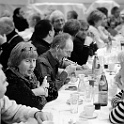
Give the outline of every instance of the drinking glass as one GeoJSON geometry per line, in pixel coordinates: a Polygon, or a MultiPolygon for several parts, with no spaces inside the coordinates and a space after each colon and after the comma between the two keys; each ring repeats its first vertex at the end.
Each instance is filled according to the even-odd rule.
{"type": "Polygon", "coordinates": [[[79,93],[72,93],[70,96],[70,101],[71,109],[71,113],[78,113],[78,105],[79,97],[79,93]]]}

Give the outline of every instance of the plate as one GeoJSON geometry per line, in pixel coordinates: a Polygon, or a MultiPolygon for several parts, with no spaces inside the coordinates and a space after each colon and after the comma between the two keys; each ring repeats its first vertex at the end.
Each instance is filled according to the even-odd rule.
{"type": "Polygon", "coordinates": [[[76,91],[77,89],[77,87],[75,86],[69,86],[64,90],[69,90],[76,91]]]}
{"type": "MultiPolygon", "coordinates": [[[[78,105],[80,105],[84,102],[82,101],[84,100],[80,99],[79,98],[78,105]]],[[[70,105],[70,99],[68,99],[66,103],[70,105]]]]}
{"type": "Polygon", "coordinates": [[[97,113],[95,113],[94,111],[93,116],[88,116],[83,112],[82,112],[79,117],[81,118],[92,119],[96,118],[97,117],[97,113]]]}

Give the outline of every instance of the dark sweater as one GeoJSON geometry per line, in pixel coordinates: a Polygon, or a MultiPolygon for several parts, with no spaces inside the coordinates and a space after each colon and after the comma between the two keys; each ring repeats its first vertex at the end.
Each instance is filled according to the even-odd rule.
{"type": "Polygon", "coordinates": [[[22,104],[28,106],[35,107],[39,109],[42,109],[46,102],[46,100],[45,96],[35,96],[35,95],[32,91],[32,89],[37,88],[37,84],[38,82],[36,77],[35,76],[34,74],[32,77],[33,78],[29,80],[29,79],[22,76],[17,73],[19,72],[12,70],[14,69],[8,69],[7,71],[6,69],[5,75],[6,73],[8,83],[9,83],[6,94],[10,99],[14,99],[18,104],[22,104]]]}
{"type": "Polygon", "coordinates": [[[75,62],[77,62],[77,64],[81,65],[86,64],[89,54],[90,48],[88,46],[84,45],[84,43],[85,39],[83,39],[78,36],[77,35],[74,39],[73,44],[74,42],[74,48],[70,58],[69,59],[75,62]]]}
{"type": "Polygon", "coordinates": [[[32,43],[37,49],[38,55],[40,55],[49,50],[50,48],[50,44],[45,41],[42,39],[38,39],[32,38],[31,41],[32,39],[32,43]]]}

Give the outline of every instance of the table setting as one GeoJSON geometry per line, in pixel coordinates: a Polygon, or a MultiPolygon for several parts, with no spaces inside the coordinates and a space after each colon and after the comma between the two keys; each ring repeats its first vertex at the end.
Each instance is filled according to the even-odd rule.
{"type": "Polygon", "coordinates": [[[111,108],[110,101],[109,101],[107,106],[102,107],[98,110],[95,110],[95,106],[93,103],[93,90],[91,90],[91,84],[89,83],[92,79],[93,80],[91,75],[89,76],[82,74],[78,74],[72,81],[65,85],[59,90],[59,94],[57,99],[46,104],[44,108],[43,107],[43,111],[47,111],[52,113],[53,115],[53,120],[54,124],[97,124],[98,123],[102,124],[102,123],[106,124],[110,124],[109,119],[109,112],[111,108]],[[83,88],[80,86],[79,87],[80,81],[83,81],[85,85],[85,89],[81,89],[83,88]],[[74,86],[78,88],[73,90],[68,88],[70,86],[74,86]]]}
{"type": "Polygon", "coordinates": [[[100,95],[96,93],[98,90],[98,84],[100,81],[100,77],[101,73],[99,76],[94,75],[92,71],[92,65],[94,60],[94,56],[90,57],[89,58],[86,64],[83,69],[77,69],[75,70],[75,74],[69,75],[69,82],[62,86],[58,92],[58,97],[57,99],[46,104],[44,108],[43,107],[43,111],[47,111],[52,113],[53,115],[53,120],[54,124],[110,124],[109,118],[109,114],[112,108],[111,107],[111,100],[116,93],[118,93],[119,89],[118,89],[114,78],[115,76],[118,72],[120,68],[120,64],[118,61],[118,54],[121,50],[120,47],[121,46],[116,44],[116,43],[118,39],[118,35],[113,42],[113,44],[107,48],[102,48],[97,51],[97,53],[100,63],[100,65],[102,69],[107,80],[108,86],[107,97],[107,104],[106,106],[102,106],[98,104],[94,101],[98,101],[98,97],[95,97],[96,96],[100,95]]]}

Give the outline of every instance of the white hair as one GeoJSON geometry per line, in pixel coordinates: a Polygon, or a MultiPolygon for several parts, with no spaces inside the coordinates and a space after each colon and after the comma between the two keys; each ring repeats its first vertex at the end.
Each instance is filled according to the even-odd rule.
{"type": "Polygon", "coordinates": [[[65,19],[64,14],[60,11],[58,10],[56,10],[52,12],[49,19],[50,19],[51,23],[53,23],[56,18],[61,16],[65,21],[65,19]]]}

